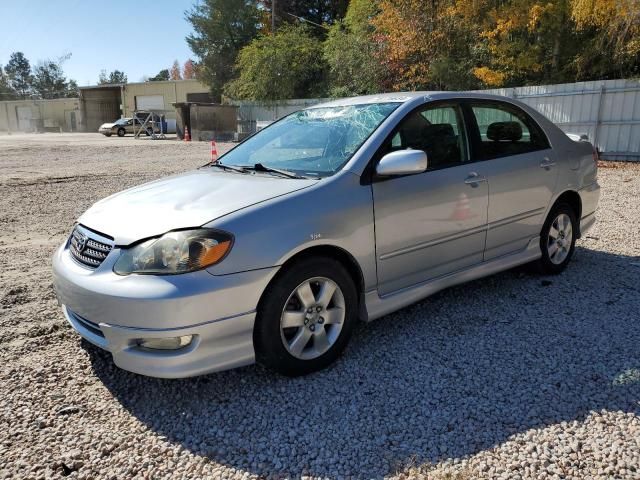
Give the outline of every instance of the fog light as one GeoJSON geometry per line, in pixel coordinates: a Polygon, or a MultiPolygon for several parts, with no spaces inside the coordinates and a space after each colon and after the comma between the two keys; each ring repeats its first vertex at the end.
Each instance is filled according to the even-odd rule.
{"type": "Polygon", "coordinates": [[[139,339],[136,344],[142,348],[162,350],[175,350],[183,348],[189,345],[193,339],[193,335],[188,335],[184,336],[174,337],[139,339]]]}

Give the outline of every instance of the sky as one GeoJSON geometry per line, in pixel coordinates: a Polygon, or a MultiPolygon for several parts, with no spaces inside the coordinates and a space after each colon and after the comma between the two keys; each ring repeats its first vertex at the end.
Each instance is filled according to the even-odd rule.
{"type": "Polygon", "coordinates": [[[184,38],[192,31],[191,26],[184,18],[184,12],[192,7],[194,0],[33,0],[0,0],[0,64],[5,65],[13,51],[22,51],[33,66],[41,59],[56,59],[71,52],[71,57],[62,65],[67,78],[76,80],[80,86],[96,84],[101,70],[111,71],[116,69],[126,72],[129,82],[142,81],[143,75],[154,76],[162,69],[170,67],[176,59],[182,64],[193,55],[184,38]]]}

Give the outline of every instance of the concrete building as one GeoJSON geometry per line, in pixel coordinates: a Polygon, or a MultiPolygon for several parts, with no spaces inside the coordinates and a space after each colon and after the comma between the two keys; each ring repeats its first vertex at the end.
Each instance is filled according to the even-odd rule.
{"type": "Polygon", "coordinates": [[[179,80],[177,81],[159,81],[110,85],[89,86],[80,88],[80,107],[82,111],[82,128],[86,131],[96,131],[101,124],[107,122],[112,122],[118,118],[132,116],[135,110],[151,110],[164,113],[167,118],[176,119],[176,111],[172,104],[183,102],[211,102],[209,95],[209,88],[196,80],[179,80]]]}
{"type": "Polygon", "coordinates": [[[20,132],[51,131],[77,131],[81,130],[82,116],[79,98],[66,98],[64,99],[36,100],[31,99],[27,100],[4,101],[0,102],[0,132],[20,132]]]}

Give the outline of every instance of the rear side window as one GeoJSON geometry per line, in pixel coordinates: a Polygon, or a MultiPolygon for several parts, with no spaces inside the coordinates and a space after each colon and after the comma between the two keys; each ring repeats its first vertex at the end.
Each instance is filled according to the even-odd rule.
{"type": "Polygon", "coordinates": [[[480,140],[480,154],[482,158],[488,159],[521,154],[549,148],[549,143],[541,129],[530,116],[516,107],[507,104],[497,103],[490,104],[472,104],[471,108],[479,130],[480,140]]]}

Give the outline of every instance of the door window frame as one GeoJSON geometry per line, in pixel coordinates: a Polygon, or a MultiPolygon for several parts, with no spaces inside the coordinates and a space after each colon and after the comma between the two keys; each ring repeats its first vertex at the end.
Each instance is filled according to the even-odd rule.
{"type": "Polygon", "coordinates": [[[467,126],[471,147],[471,162],[485,161],[514,156],[550,149],[551,145],[544,130],[530,115],[517,105],[507,102],[498,100],[478,99],[473,98],[471,99],[462,99],[460,102],[467,126]],[[473,111],[473,107],[486,108],[496,108],[516,116],[525,126],[529,131],[530,135],[535,134],[538,144],[535,148],[523,152],[498,155],[487,155],[484,151],[482,139],[480,131],[475,115],[473,111]]]}
{"type": "MultiPolygon", "coordinates": [[[[419,105],[411,110],[403,117],[386,137],[380,146],[373,155],[364,173],[362,178],[368,178],[368,183],[386,181],[405,176],[407,175],[402,175],[390,177],[378,177],[375,172],[375,168],[383,156],[387,153],[385,150],[387,145],[399,131],[403,124],[411,115],[434,108],[451,107],[455,109],[457,120],[464,136],[463,142],[464,148],[463,152],[464,157],[462,162],[458,163],[445,165],[435,168],[426,170],[423,174],[444,169],[466,165],[473,162],[472,151],[472,142],[463,105],[460,98],[454,98],[426,102],[419,105]]],[[[420,174],[410,174],[413,175],[422,175],[420,174]]]]}

